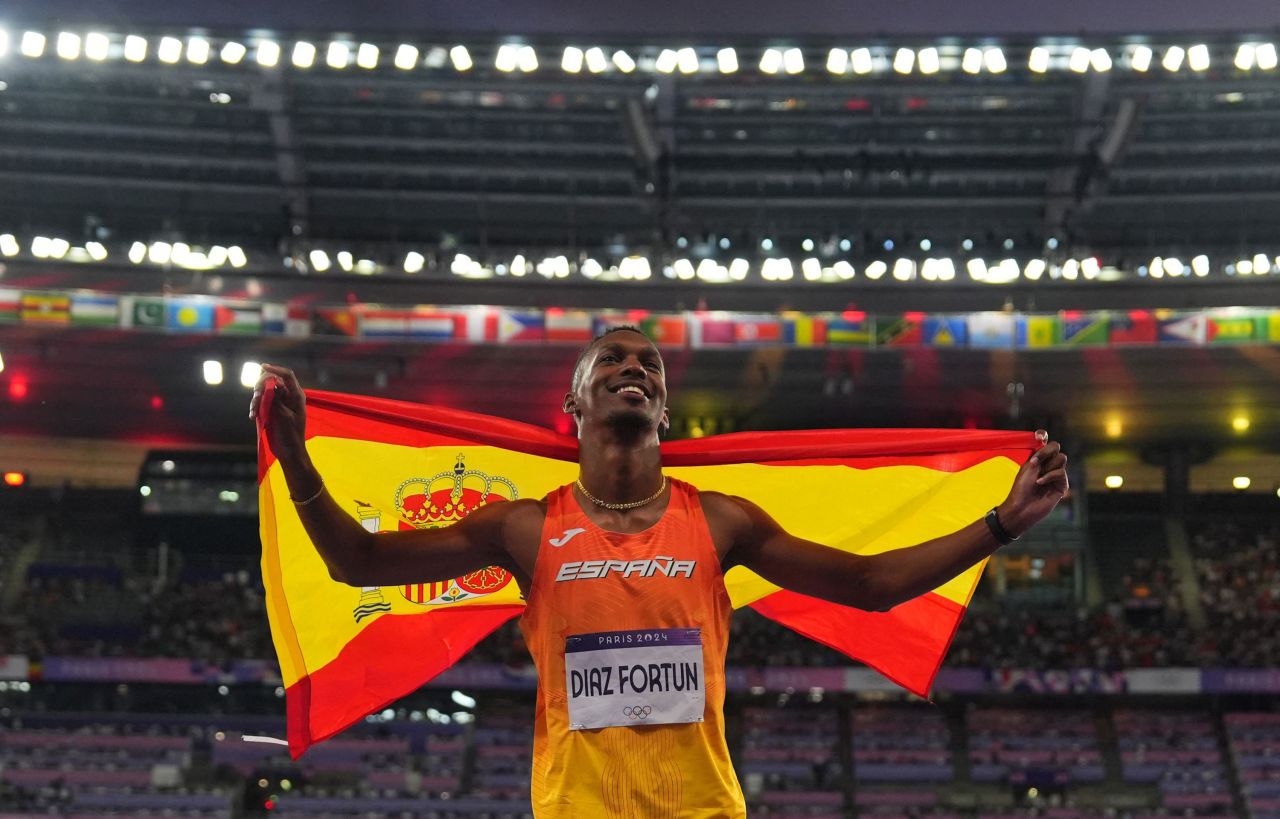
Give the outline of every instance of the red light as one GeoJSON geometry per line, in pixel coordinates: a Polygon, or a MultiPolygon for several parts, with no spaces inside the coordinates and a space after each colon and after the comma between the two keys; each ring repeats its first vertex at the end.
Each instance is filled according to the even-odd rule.
{"type": "Polygon", "coordinates": [[[26,398],[29,392],[29,386],[27,381],[23,378],[16,377],[10,381],[8,388],[9,396],[14,400],[21,400],[26,398]]]}
{"type": "Polygon", "coordinates": [[[264,800],[263,806],[265,810],[270,811],[275,809],[276,805],[275,801],[270,799],[264,800]]]}
{"type": "Polygon", "coordinates": [[[854,310],[844,310],[842,316],[845,320],[853,322],[860,322],[866,319],[866,314],[864,311],[854,310]]]}
{"type": "Polygon", "coordinates": [[[922,312],[916,312],[904,312],[903,317],[906,321],[916,323],[925,321],[926,314],[922,312]]]}
{"type": "Polygon", "coordinates": [[[26,473],[14,471],[4,472],[4,482],[7,486],[16,487],[22,487],[26,482],[26,473]]]}
{"type": "Polygon", "coordinates": [[[1072,310],[1063,311],[1062,316],[1065,321],[1077,321],[1081,319],[1083,315],[1082,311],[1072,310]]]}
{"type": "Polygon", "coordinates": [[[164,401],[162,396],[158,395],[153,395],[150,399],[150,405],[152,409],[158,411],[164,409],[164,401]]]}
{"type": "Polygon", "coordinates": [[[1151,316],[1146,310],[1133,310],[1129,312],[1129,318],[1134,321],[1142,321],[1147,319],[1151,316]]]}

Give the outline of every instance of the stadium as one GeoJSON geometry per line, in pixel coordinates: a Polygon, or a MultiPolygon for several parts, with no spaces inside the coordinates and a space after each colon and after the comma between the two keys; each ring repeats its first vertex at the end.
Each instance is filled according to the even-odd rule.
{"type": "MultiPolygon", "coordinates": [[[[462,652],[403,643],[381,661],[444,670],[293,756],[297,659],[278,653],[278,561],[264,535],[276,511],[247,407],[263,361],[295,369],[306,388],[531,425],[563,439],[575,430],[562,405],[581,349],[609,326],[639,326],[660,349],[670,391],[667,453],[747,433],[850,429],[1027,433],[1045,428],[1070,456],[1071,491],[1049,516],[974,572],[922,696],[748,605],[734,610],[724,678],[726,743],[751,817],[1280,818],[1280,8],[1270,3],[1080,3],[1040,9],[1005,3],[709,4],[600,7],[565,1],[515,8],[486,0],[443,10],[404,0],[358,7],[64,2],[0,7],[0,739],[0,817],[529,817],[537,675],[514,619],[462,652]]],[[[357,589],[341,613],[351,630],[416,605],[443,608],[493,591],[471,575],[440,584],[357,589]]],[[[377,517],[365,495],[343,508],[371,532],[424,526],[404,482],[377,517]]],[[[872,502],[795,484],[774,489],[779,505],[855,513],[872,502]]],[[[456,476],[503,483],[469,452],[456,476]]],[[[444,466],[413,466],[454,480],[453,439],[444,466]]]]}

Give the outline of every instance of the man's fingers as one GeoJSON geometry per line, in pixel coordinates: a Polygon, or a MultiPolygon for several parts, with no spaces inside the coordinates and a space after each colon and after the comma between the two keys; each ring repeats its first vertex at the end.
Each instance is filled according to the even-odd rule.
{"type": "Polygon", "coordinates": [[[1036,484],[1041,486],[1053,483],[1061,483],[1065,490],[1067,483],[1067,474],[1064,468],[1059,468],[1045,474],[1036,479],[1036,484]]]}

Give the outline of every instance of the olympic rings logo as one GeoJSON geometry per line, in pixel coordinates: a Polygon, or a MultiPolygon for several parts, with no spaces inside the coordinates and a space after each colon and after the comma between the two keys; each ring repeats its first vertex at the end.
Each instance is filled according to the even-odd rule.
{"type": "Polygon", "coordinates": [[[640,706],[625,706],[622,710],[624,715],[637,720],[647,719],[652,713],[652,707],[648,705],[642,705],[640,706]]]}

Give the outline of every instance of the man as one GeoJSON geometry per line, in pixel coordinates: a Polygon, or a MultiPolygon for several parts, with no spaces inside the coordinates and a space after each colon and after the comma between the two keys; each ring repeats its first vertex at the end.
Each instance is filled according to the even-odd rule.
{"type": "Polygon", "coordinates": [[[1066,458],[1057,443],[1047,443],[1021,467],[1008,498],[985,517],[950,535],[886,554],[857,556],[790,535],[752,502],[667,479],[662,470],[658,434],[669,425],[663,362],[653,343],[635,327],[609,330],[583,349],[562,407],[578,423],[580,479],[541,498],[484,506],[450,527],[371,535],[328,495],[305,450],[305,401],[301,386],[290,370],[265,364],[249,412],[254,418],[269,378],[280,382],[266,430],[300,518],[334,579],[355,586],[387,586],[447,580],[496,564],[513,574],[527,603],[520,623],[539,675],[532,778],[533,809],[538,817],[745,817],[743,795],[733,771],[723,731],[724,660],[731,607],[722,576],[732,566],[744,566],[782,588],[849,606],[882,611],[932,590],[1027,530],[1051,511],[1067,491],[1066,458]],[[632,708],[601,710],[594,695],[617,692],[643,694],[632,708]]]}

